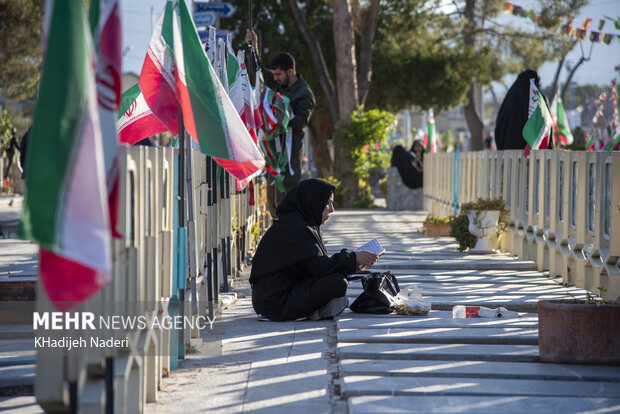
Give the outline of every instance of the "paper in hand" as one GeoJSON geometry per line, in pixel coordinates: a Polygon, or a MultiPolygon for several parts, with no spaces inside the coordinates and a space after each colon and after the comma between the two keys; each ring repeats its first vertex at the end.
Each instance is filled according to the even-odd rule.
{"type": "MultiPolygon", "coordinates": [[[[369,251],[373,253],[377,254],[377,256],[380,256],[385,253],[385,249],[381,246],[377,239],[376,238],[353,250],[356,251],[369,251]]],[[[359,270],[363,270],[367,267],[359,265],[359,270]]]]}
{"type": "Polygon", "coordinates": [[[356,251],[369,251],[376,254],[380,256],[385,253],[385,248],[383,248],[376,238],[353,250],[356,251]]]}

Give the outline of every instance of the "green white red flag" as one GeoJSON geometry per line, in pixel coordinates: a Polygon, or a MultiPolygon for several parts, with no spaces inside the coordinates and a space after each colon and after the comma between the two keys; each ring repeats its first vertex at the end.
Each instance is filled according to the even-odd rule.
{"type": "MultiPolygon", "coordinates": [[[[254,143],[257,144],[257,129],[263,124],[260,121],[260,111],[254,99],[254,95],[249,80],[245,62],[245,51],[239,50],[236,57],[230,47],[227,62],[227,72],[230,98],[241,119],[246,127],[254,143]]],[[[237,185],[245,186],[247,180],[243,180],[237,185]]]]}
{"type": "Polygon", "coordinates": [[[574,142],[574,138],[571,132],[567,117],[559,94],[556,95],[551,105],[550,111],[553,122],[554,132],[554,143],[558,143],[563,146],[569,146],[574,142]]]}
{"type": "Polygon", "coordinates": [[[610,138],[610,142],[605,146],[604,150],[609,151],[616,151],[620,150],[620,127],[615,130],[613,134],[610,138]]]}
{"type": "Polygon", "coordinates": [[[121,234],[117,231],[119,200],[119,185],[120,187],[118,164],[118,132],[116,126],[116,114],[118,110],[121,96],[121,82],[122,42],[120,9],[119,0],[90,0],[89,18],[96,55],[96,70],[95,74],[97,90],[97,97],[103,144],[111,228],[113,236],[121,238],[121,234]]]}
{"type": "Polygon", "coordinates": [[[139,84],[145,100],[155,116],[175,135],[179,134],[178,107],[180,103],[185,128],[191,137],[198,142],[203,153],[211,156],[240,182],[246,181],[259,174],[264,165],[264,159],[249,134],[222,84],[219,80],[203,49],[191,16],[184,1],[168,1],[164,11],[153,33],[139,80],[139,84]]]}
{"type": "Polygon", "coordinates": [[[93,68],[95,67],[91,36],[80,1],[57,0],[47,2],[47,50],[54,51],[46,55],[33,122],[25,167],[27,176],[22,217],[22,228],[24,235],[40,245],[40,276],[47,295],[57,308],[63,311],[93,295],[111,279],[111,241],[104,155],[93,68]]]}
{"type": "Polygon", "coordinates": [[[594,151],[595,149],[595,134],[587,131],[585,133],[587,139],[586,144],[586,150],[589,151],[594,151]]]}
{"type": "Polygon", "coordinates": [[[436,127],[434,114],[432,109],[429,109],[428,113],[427,124],[427,133],[424,140],[424,146],[426,150],[426,153],[436,153],[439,147],[439,142],[436,131],[436,127]]]}
{"type": "Polygon", "coordinates": [[[553,122],[543,96],[536,86],[533,77],[530,82],[529,118],[523,128],[522,135],[527,143],[523,154],[528,157],[530,150],[544,149],[548,148],[548,141],[553,122]]]}
{"type": "Polygon", "coordinates": [[[124,92],[122,96],[119,110],[117,116],[117,125],[119,132],[119,142],[131,145],[151,136],[167,131],[166,126],[162,124],[152,112],[145,100],[138,83],[124,92]]]}

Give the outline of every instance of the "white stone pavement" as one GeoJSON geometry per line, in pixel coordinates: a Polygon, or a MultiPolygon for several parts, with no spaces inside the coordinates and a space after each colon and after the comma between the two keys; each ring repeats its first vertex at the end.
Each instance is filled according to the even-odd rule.
{"type": "MultiPolygon", "coordinates": [[[[543,298],[585,297],[584,291],[559,285],[546,274],[536,271],[534,263],[517,260],[506,255],[477,256],[458,253],[452,238],[427,238],[418,232],[424,218],[423,212],[391,212],[383,210],[336,212],[324,227],[324,238],[331,253],[345,247],[354,248],[376,236],[388,251],[374,267],[393,270],[404,290],[415,283],[434,306],[428,316],[362,315],[346,311],[334,321],[273,323],[257,321],[251,306],[247,281],[235,280],[235,289],[241,297],[217,316],[213,333],[203,332],[203,343],[196,339],[194,350],[162,383],[157,402],[147,404],[146,413],[208,412],[213,413],[416,413],[421,412],[528,413],[620,412],[620,367],[544,364],[538,358],[536,302],[543,298]],[[457,304],[502,306],[522,312],[519,319],[476,319],[454,320],[448,309],[457,304]]],[[[360,282],[350,282],[349,293],[351,299],[360,292],[360,282]]],[[[35,408],[22,398],[13,400],[23,409],[35,408]]],[[[11,402],[0,400],[0,410],[11,402]]]]}

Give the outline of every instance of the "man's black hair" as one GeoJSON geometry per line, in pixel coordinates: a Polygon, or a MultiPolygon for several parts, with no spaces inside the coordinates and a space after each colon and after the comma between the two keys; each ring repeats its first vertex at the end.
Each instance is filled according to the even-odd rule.
{"type": "Polygon", "coordinates": [[[285,71],[292,68],[295,72],[295,61],[292,55],[286,52],[282,52],[274,56],[270,63],[270,69],[279,69],[285,71]]]}

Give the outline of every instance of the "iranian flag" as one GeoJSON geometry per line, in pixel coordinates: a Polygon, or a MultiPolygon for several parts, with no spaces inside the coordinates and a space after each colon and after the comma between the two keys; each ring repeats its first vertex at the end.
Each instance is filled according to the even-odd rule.
{"type": "Polygon", "coordinates": [[[153,33],[139,80],[139,84],[147,104],[155,116],[175,135],[179,134],[178,115],[178,103],[181,107],[184,126],[191,137],[199,143],[202,152],[213,157],[226,170],[238,180],[238,184],[259,174],[264,164],[264,159],[253,141],[207,57],[201,44],[195,27],[184,1],[168,1],[164,11],[153,33]]]}
{"type": "Polygon", "coordinates": [[[59,310],[65,311],[75,303],[66,301],[83,301],[95,293],[111,280],[111,242],[106,184],[104,153],[93,70],[95,66],[90,32],[86,22],[81,2],[70,0],[48,1],[49,30],[47,49],[54,52],[46,55],[33,122],[25,167],[27,176],[22,217],[23,234],[40,245],[40,277],[48,296],[59,310]]]}
{"type": "Polygon", "coordinates": [[[524,155],[528,157],[530,150],[544,149],[548,148],[548,141],[553,122],[543,96],[536,86],[533,77],[530,82],[529,118],[523,128],[522,134],[527,144],[524,150],[524,155]]]}
{"type": "Polygon", "coordinates": [[[560,145],[565,146],[571,145],[574,141],[562,102],[561,97],[557,93],[551,105],[550,111],[553,122],[554,130],[554,142],[559,142],[560,145]]]}
{"type": "Polygon", "coordinates": [[[119,110],[117,114],[117,125],[119,132],[119,139],[121,143],[125,143],[132,145],[148,137],[167,131],[166,126],[162,124],[152,112],[146,102],[138,84],[136,84],[124,92],[122,96],[119,110]]]}
{"type": "Polygon", "coordinates": [[[604,150],[609,151],[616,151],[620,150],[620,127],[617,127],[613,134],[612,134],[610,138],[610,142],[605,146],[604,150]]]}
{"type": "Polygon", "coordinates": [[[236,109],[255,143],[257,141],[256,130],[262,124],[260,121],[260,111],[254,97],[254,94],[251,87],[245,63],[245,51],[239,50],[236,56],[229,52],[227,65],[228,71],[228,79],[230,87],[229,95],[236,109]]]}
{"type": "Polygon", "coordinates": [[[438,141],[439,141],[437,136],[436,129],[434,114],[432,109],[429,109],[428,113],[427,124],[427,136],[425,137],[424,146],[426,149],[426,153],[436,153],[438,149],[438,141]]]}
{"type": "Polygon", "coordinates": [[[594,151],[595,149],[595,136],[596,134],[594,132],[590,133],[586,131],[585,134],[587,139],[586,146],[586,150],[589,151],[594,151]]]}
{"type": "Polygon", "coordinates": [[[118,150],[118,132],[116,126],[116,116],[119,106],[121,94],[121,77],[122,45],[120,7],[118,0],[91,0],[89,15],[91,30],[96,52],[96,71],[95,75],[97,90],[97,97],[103,145],[111,229],[114,236],[120,238],[121,234],[117,231],[119,200],[119,175],[117,154],[118,150]]]}

